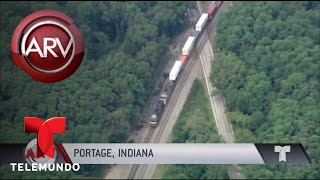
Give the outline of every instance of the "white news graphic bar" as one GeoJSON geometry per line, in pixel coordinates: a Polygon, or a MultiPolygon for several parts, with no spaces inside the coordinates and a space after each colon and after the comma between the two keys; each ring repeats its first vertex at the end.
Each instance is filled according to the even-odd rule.
{"type": "Polygon", "coordinates": [[[243,144],[202,144],[164,143],[160,144],[146,143],[89,143],[63,143],[63,145],[72,162],[72,163],[87,164],[265,164],[257,149],[253,143],[243,144]]]}

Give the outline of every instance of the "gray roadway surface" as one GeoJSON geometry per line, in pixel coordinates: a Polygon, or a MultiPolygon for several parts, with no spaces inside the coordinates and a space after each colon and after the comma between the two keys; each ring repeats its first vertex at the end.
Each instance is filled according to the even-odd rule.
{"type": "MultiPolygon", "coordinates": [[[[224,100],[221,95],[213,96],[210,95],[214,88],[209,80],[209,76],[211,69],[211,61],[214,60],[214,53],[210,41],[214,39],[210,36],[215,34],[215,25],[216,18],[209,24],[205,31],[197,43],[196,50],[188,61],[185,68],[181,73],[176,86],[172,94],[175,98],[171,98],[168,103],[158,127],[151,131],[149,126],[145,128],[139,133],[137,142],[164,143],[170,141],[170,136],[174,125],[181,111],[192,86],[193,81],[197,78],[202,78],[204,74],[211,105],[215,119],[217,128],[219,133],[226,143],[234,143],[234,138],[231,124],[227,121],[224,106],[224,100]]],[[[117,165],[111,168],[110,172],[104,177],[107,179],[151,179],[157,165],[117,165]]],[[[239,167],[235,165],[229,168],[229,175],[231,179],[241,179],[245,178],[239,171],[238,173],[239,167]]],[[[226,7],[231,5],[231,2],[224,2],[221,7],[217,15],[226,7]]],[[[184,44],[185,40],[182,40],[180,47],[184,44]]],[[[202,12],[201,8],[198,4],[199,11],[202,12]]],[[[194,25],[193,18],[190,22],[194,25]]]]}

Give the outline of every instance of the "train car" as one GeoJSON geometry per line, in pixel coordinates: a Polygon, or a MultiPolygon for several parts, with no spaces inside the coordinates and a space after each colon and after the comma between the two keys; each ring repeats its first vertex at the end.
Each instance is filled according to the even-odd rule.
{"type": "Polygon", "coordinates": [[[159,100],[153,113],[151,117],[149,122],[150,124],[150,126],[155,126],[159,123],[158,122],[160,119],[164,110],[165,104],[164,105],[163,101],[159,100]]]}
{"type": "Polygon", "coordinates": [[[188,58],[188,56],[182,55],[180,57],[180,62],[181,60],[182,64],[185,64],[188,58]]]}
{"type": "Polygon", "coordinates": [[[216,1],[214,2],[218,5],[216,6],[219,7],[221,5],[222,1],[216,1]]]}
{"type": "Polygon", "coordinates": [[[196,25],[196,31],[201,32],[203,28],[206,24],[208,19],[208,14],[207,13],[203,13],[199,19],[196,25]]]}
{"type": "Polygon", "coordinates": [[[175,81],[180,71],[182,66],[182,62],[177,60],[174,65],[172,69],[169,74],[169,80],[171,81],[175,81]]]}
{"type": "Polygon", "coordinates": [[[195,43],[197,41],[200,34],[200,32],[196,31],[195,32],[194,30],[193,35],[195,38],[195,43]]]}
{"type": "Polygon", "coordinates": [[[213,17],[216,12],[218,8],[221,4],[221,1],[216,1],[212,3],[209,8],[207,12],[209,20],[210,19],[213,17]]]}
{"type": "Polygon", "coordinates": [[[195,41],[195,37],[191,36],[190,35],[186,42],[182,50],[182,55],[184,55],[188,56],[193,47],[195,41]]]}
{"type": "Polygon", "coordinates": [[[166,85],[164,90],[161,94],[160,97],[160,101],[164,101],[162,102],[166,105],[171,94],[173,90],[175,83],[173,81],[169,81],[166,85]]]}
{"type": "Polygon", "coordinates": [[[203,30],[210,19],[214,16],[222,2],[223,1],[215,1],[215,2],[211,4],[207,12],[208,13],[203,13],[196,25],[196,30],[193,34],[193,36],[189,36],[189,37],[184,45],[180,58],[181,59],[176,61],[169,74],[169,81],[166,85],[164,89],[161,93],[159,100],[156,106],[154,111],[149,120],[150,126],[157,126],[158,123],[164,111],[166,105],[176,84],[175,81],[179,78],[179,74],[182,70],[189,57],[188,56],[190,55],[194,45],[199,38],[202,30],[203,30]]]}
{"type": "Polygon", "coordinates": [[[161,94],[155,109],[149,120],[149,123],[151,127],[156,127],[159,122],[161,118],[164,111],[166,105],[169,100],[169,99],[174,88],[176,83],[173,82],[175,81],[169,81],[165,86],[165,87],[162,93],[161,94]]]}

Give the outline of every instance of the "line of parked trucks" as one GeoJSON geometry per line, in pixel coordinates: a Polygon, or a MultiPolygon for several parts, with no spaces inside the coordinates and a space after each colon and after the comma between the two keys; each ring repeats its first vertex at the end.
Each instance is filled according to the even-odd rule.
{"type": "Polygon", "coordinates": [[[154,110],[149,120],[150,126],[157,126],[158,123],[163,113],[167,103],[174,88],[176,83],[175,83],[179,76],[180,71],[182,70],[189,57],[191,57],[192,51],[198,39],[206,26],[216,13],[218,9],[223,1],[214,1],[209,7],[207,12],[202,14],[197,23],[194,31],[193,36],[189,36],[187,40],[182,49],[180,60],[175,61],[175,62],[169,74],[169,81],[165,86],[164,90],[161,92],[160,97],[154,110]]]}

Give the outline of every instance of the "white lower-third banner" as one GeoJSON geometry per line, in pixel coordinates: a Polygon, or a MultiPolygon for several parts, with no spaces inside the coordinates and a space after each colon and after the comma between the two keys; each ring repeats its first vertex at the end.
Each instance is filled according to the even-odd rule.
{"type": "Polygon", "coordinates": [[[84,164],[277,164],[281,163],[300,164],[309,164],[310,160],[301,144],[256,144],[250,143],[244,144],[199,144],[165,143],[161,144],[139,143],[129,143],[125,144],[119,143],[111,143],[107,144],[99,143],[62,143],[57,148],[66,162],[84,164]]]}

